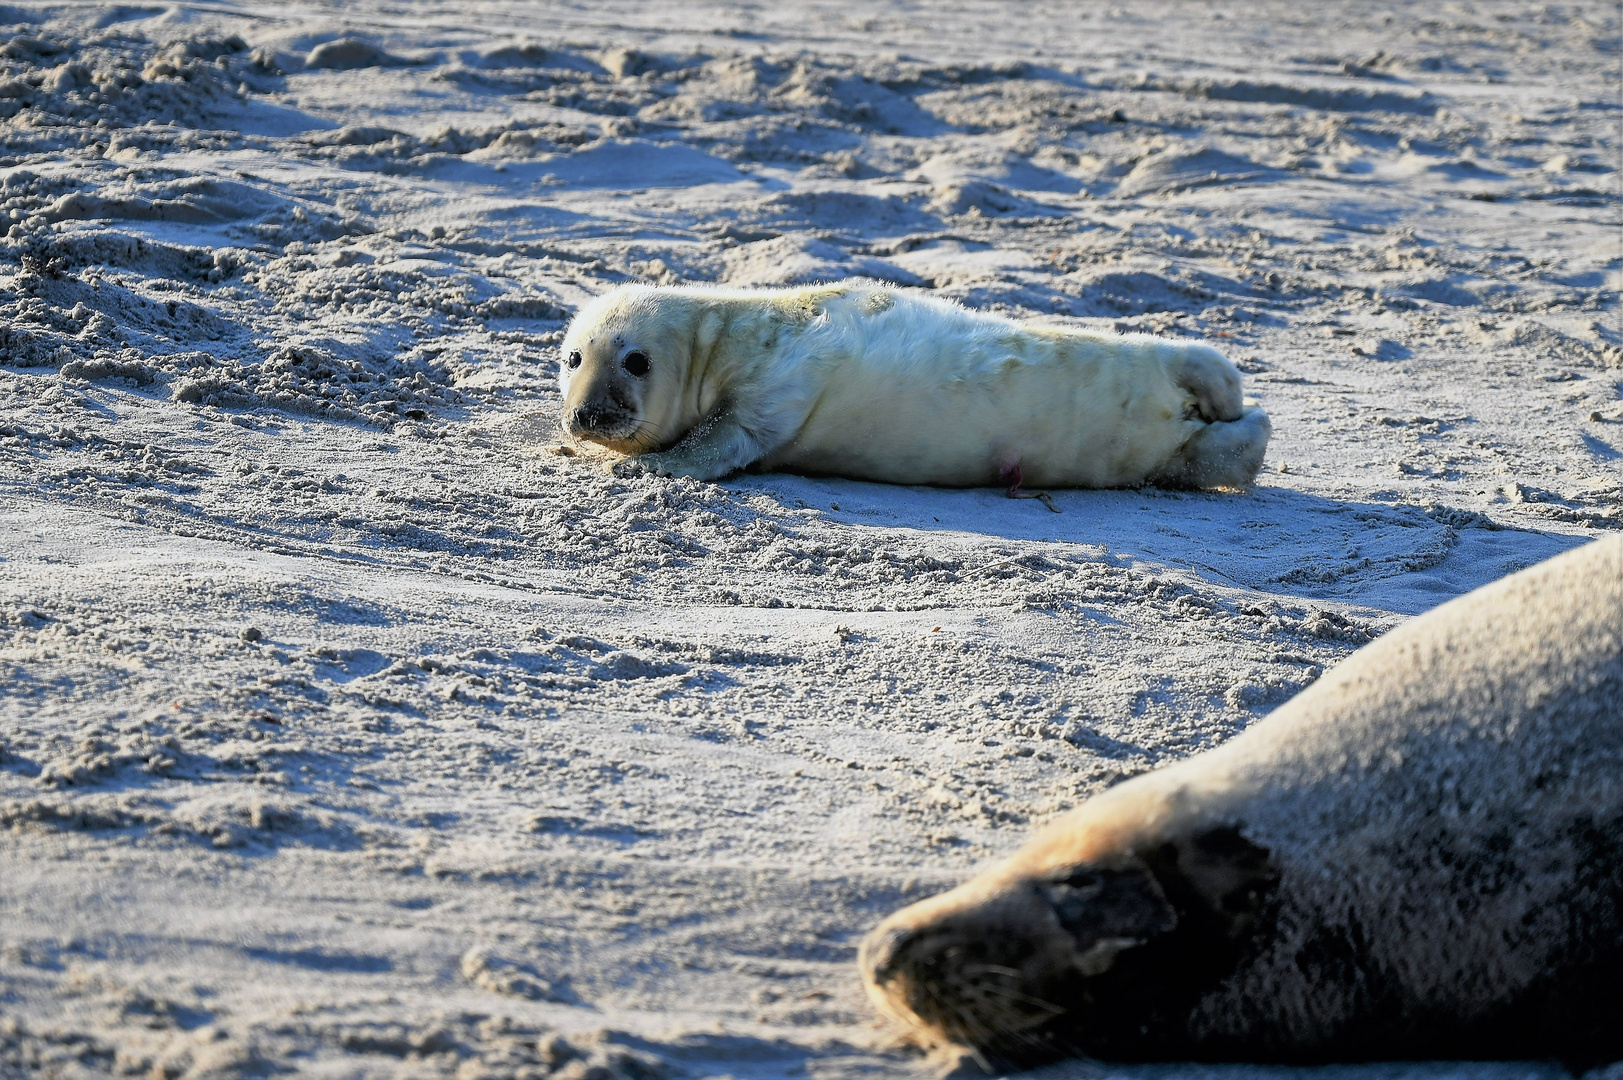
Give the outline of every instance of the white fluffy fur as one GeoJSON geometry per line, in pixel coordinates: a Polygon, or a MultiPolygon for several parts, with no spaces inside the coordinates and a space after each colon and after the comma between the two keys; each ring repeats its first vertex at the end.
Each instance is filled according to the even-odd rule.
{"type": "Polygon", "coordinates": [[[1204,344],[1021,323],[913,292],[866,282],[750,291],[623,285],[582,308],[562,342],[564,421],[572,433],[636,455],[619,470],[714,479],[750,465],[900,483],[977,486],[1008,482],[1015,474],[1039,486],[1108,487],[1154,482],[1201,487],[1242,487],[1255,479],[1271,428],[1264,412],[1242,401],[1239,371],[1220,353],[1204,344]],[[621,363],[631,352],[643,352],[652,366],[645,377],[628,376],[621,363]]]}

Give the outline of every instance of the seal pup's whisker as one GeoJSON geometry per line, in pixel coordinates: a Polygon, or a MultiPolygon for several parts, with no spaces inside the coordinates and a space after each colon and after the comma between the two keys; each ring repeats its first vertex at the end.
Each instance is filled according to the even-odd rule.
{"type": "Polygon", "coordinates": [[[661,430],[657,425],[645,420],[638,420],[632,438],[645,452],[652,450],[664,441],[661,430]]]}

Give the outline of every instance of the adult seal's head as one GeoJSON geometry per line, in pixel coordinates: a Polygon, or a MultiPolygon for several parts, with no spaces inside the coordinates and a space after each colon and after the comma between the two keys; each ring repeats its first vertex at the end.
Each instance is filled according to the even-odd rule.
{"type": "Polygon", "coordinates": [[[1455,600],[1368,645],[1278,711],[1219,749],[1119,785],[1056,822],[1008,860],[957,889],[891,915],[864,942],[859,961],[872,1000],[924,1040],[968,1047],[985,1061],[1024,1064],[1073,1052],[1114,1059],[1212,1059],[1301,1062],[1395,1058],[1561,1058],[1578,1065],[1623,1058],[1623,537],[1591,544],[1455,600]]]}

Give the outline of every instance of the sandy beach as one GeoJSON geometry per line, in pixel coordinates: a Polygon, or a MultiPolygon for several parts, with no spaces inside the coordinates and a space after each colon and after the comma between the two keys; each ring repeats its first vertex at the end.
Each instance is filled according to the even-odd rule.
{"type": "MultiPolygon", "coordinates": [[[[865,1003],[852,960],[862,933],[895,907],[954,884],[1090,793],[1225,741],[1381,633],[1461,593],[1623,526],[1623,219],[1619,219],[1620,19],[1616,5],[948,2],[244,3],[0,5],[0,1077],[872,1078],[937,1075],[865,1003]],[[581,303],[620,282],[778,284],[872,277],[1018,318],[1208,340],[1233,358],[1275,428],[1262,475],[1251,492],[1054,491],[1054,508],[991,490],[946,490],[755,472],[713,482],[612,476],[611,459],[559,433],[556,343],[581,303]]],[[[1559,1080],[1556,1065],[1419,1063],[1308,1070],[1318,1080],[1559,1080]]],[[[1065,1064],[1049,1080],[1281,1080],[1304,1069],[1065,1064]]]]}

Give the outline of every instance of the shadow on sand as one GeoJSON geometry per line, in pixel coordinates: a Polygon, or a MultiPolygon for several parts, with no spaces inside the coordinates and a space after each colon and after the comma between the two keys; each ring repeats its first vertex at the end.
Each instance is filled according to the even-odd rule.
{"type": "Polygon", "coordinates": [[[1081,545],[1128,563],[1183,570],[1216,586],[1354,604],[1406,615],[1417,614],[1451,598],[1585,542],[1584,538],[1503,527],[1480,513],[1448,507],[1338,500],[1281,487],[1260,486],[1243,494],[1146,489],[1053,491],[1057,515],[1035,500],[1009,500],[1000,490],[907,487],[781,474],[741,476],[727,485],[735,490],[768,495],[790,509],[817,508],[827,520],[859,528],[910,530],[974,539],[1081,545]]]}

